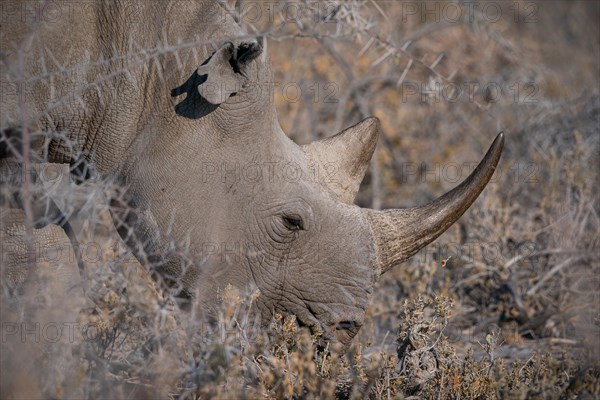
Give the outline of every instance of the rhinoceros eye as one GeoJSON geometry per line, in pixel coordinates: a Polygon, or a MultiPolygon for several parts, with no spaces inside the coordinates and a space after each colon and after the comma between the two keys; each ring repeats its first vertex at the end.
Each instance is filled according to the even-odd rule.
{"type": "Polygon", "coordinates": [[[282,217],[285,225],[288,229],[295,231],[302,230],[304,229],[303,222],[301,217],[297,215],[285,215],[282,217]]]}

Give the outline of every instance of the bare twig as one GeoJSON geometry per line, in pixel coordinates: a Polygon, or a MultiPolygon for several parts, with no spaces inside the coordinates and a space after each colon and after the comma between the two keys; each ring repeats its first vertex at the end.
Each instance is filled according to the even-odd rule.
{"type": "Polygon", "coordinates": [[[580,256],[578,257],[571,257],[556,265],[549,271],[533,286],[526,292],[526,296],[533,296],[542,285],[544,283],[555,274],[565,267],[577,260],[583,257],[580,256]]]}

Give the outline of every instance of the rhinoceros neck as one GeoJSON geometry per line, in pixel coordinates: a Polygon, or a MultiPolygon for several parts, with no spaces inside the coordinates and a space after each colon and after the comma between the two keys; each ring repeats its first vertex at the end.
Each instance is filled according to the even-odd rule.
{"type": "MultiPolygon", "coordinates": [[[[99,12],[107,19],[120,22],[108,24],[100,22],[98,26],[98,46],[101,50],[100,58],[111,61],[104,73],[107,80],[105,85],[109,94],[105,115],[111,115],[110,119],[101,119],[97,128],[88,129],[91,133],[80,139],[84,152],[89,153],[101,174],[110,175],[122,170],[124,165],[132,159],[147,156],[148,147],[161,146],[165,139],[178,132],[182,132],[191,122],[175,113],[175,108],[180,99],[171,98],[171,91],[182,84],[210,55],[221,41],[244,34],[228,14],[217,11],[218,4],[211,2],[178,2],[174,5],[166,1],[152,3],[152,7],[138,7],[133,15],[128,8],[112,2],[103,3],[99,12]]],[[[215,122],[203,121],[194,129],[200,134],[212,128],[215,122]]],[[[217,122],[216,115],[223,115],[227,105],[223,105],[222,110],[209,118],[217,122]]],[[[102,105],[95,104],[95,109],[102,109],[102,105]]]]}
{"type": "MultiPolygon", "coordinates": [[[[26,116],[33,129],[53,132],[49,145],[48,160],[52,162],[69,162],[81,152],[96,165],[97,171],[103,175],[113,174],[119,167],[140,135],[147,135],[150,128],[165,124],[175,130],[178,123],[167,123],[177,118],[173,110],[178,101],[170,98],[170,90],[182,84],[214,50],[216,44],[225,39],[244,34],[227,13],[222,12],[216,2],[99,2],[97,4],[71,7],[69,13],[56,20],[41,22],[31,35],[20,21],[7,21],[0,39],[8,61],[0,65],[0,74],[8,79],[8,86],[19,88],[21,80],[26,79],[26,116]],[[24,67],[17,64],[18,53],[23,54],[24,67]]],[[[3,122],[18,126],[21,122],[17,89],[13,96],[5,96],[2,100],[3,122]]]]}

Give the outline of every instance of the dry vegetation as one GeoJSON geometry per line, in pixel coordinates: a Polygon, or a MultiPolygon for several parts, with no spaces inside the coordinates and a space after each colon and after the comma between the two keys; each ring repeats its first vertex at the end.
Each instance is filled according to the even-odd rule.
{"type": "MultiPolygon", "coordinates": [[[[265,32],[277,83],[275,96],[283,129],[301,144],[328,135],[371,114],[381,118],[384,133],[358,199],[359,205],[379,208],[408,206],[430,200],[463,180],[499,130],[507,132],[506,148],[496,176],[470,210],[438,240],[381,279],[369,309],[367,321],[349,349],[331,348],[297,326],[292,316],[275,315],[270,331],[259,330],[252,306],[255,295],[226,290],[208,322],[194,318],[198,310],[179,311],[174,298],[129,253],[115,232],[103,197],[117,189],[98,182],[74,186],[62,173],[45,175],[47,189],[72,209],[81,209],[73,225],[86,252],[88,288],[76,286],[78,272],[70,246],[47,242],[46,236],[56,225],[39,230],[34,247],[42,256],[33,272],[6,276],[7,259],[26,250],[21,213],[2,208],[3,277],[2,294],[1,397],[44,398],[428,398],[590,399],[600,397],[600,179],[600,105],[598,25],[600,6],[595,2],[494,2],[503,13],[497,22],[478,9],[453,23],[442,12],[448,3],[437,3],[441,11],[422,18],[425,3],[409,3],[418,8],[415,15],[400,2],[354,1],[326,6],[300,2],[308,13],[299,21],[273,12],[273,18],[252,18],[251,9],[240,19],[250,32],[265,32]],[[472,97],[466,90],[477,81],[472,97]],[[436,84],[446,90],[435,93],[436,84]]],[[[236,2],[238,11],[250,2],[236,2]]]]}

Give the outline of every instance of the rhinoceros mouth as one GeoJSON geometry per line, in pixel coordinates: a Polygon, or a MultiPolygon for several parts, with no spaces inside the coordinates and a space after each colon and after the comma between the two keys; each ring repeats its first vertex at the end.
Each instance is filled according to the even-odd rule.
{"type": "MultiPolygon", "coordinates": [[[[308,328],[313,335],[317,336],[317,345],[325,345],[330,342],[339,342],[344,344],[349,342],[356,334],[362,326],[362,322],[360,318],[356,319],[351,318],[338,320],[336,322],[328,323],[328,321],[335,321],[337,319],[326,316],[319,317],[318,313],[308,304],[305,305],[309,315],[297,315],[296,322],[300,328],[304,327],[308,328]]],[[[359,307],[355,309],[357,313],[364,313],[365,309],[359,307]]]]}
{"type": "Polygon", "coordinates": [[[309,324],[305,323],[301,318],[297,318],[296,323],[299,328],[307,328],[315,338],[315,344],[318,351],[322,352],[327,350],[332,343],[338,343],[347,346],[358,332],[363,324],[359,322],[350,320],[340,321],[339,323],[332,325],[330,329],[326,329],[320,322],[309,324]]]}

